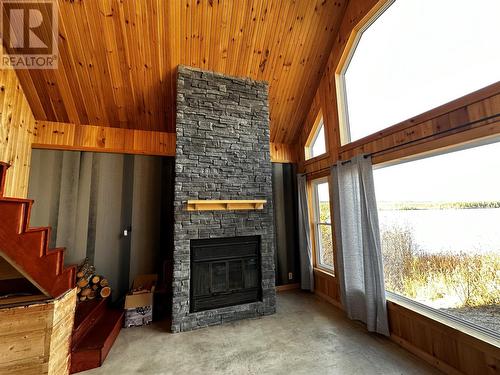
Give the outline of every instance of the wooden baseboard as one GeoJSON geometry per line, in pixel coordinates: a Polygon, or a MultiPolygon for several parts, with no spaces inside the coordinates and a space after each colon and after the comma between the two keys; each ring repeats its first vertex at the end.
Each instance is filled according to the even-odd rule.
{"type": "Polygon", "coordinates": [[[295,283],[293,284],[288,284],[277,286],[276,287],[276,292],[281,292],[289,290],[300,289],[300,283],[295,283]]]}

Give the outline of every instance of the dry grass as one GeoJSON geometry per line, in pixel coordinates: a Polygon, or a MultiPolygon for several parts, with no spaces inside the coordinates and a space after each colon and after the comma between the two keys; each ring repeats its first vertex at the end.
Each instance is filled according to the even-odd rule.
{"type": "Polygon", "coordinates": [[[381,235],[386,289],[416,300],[437,300],[446,298],[459,301],[458,305],[448,307],[477,306],[494,305],[500,303],[500,256],[492,253],[486,254],[451,253],[451,252],[431,254],[420,251],[415,241],[410,228],[397,226],[383,229],[381,235]]]}

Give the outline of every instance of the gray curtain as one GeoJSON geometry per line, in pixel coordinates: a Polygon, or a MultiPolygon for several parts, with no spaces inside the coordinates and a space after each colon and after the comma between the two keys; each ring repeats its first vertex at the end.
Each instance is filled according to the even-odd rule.
{"type": "Polygon", "coordinates": [[[64,152],[60,151],[33,150],[28,196],[35,201],[31,215],[31,226],[51,226],[52,230],[49,246],[53,248],[58,247],[66,247],[65,264],[71,264],[79,263],[86,256],[88,243],[87,238],[89,215],[90,180],[92,172],[93,154],[69,151],[64,152]]]}
{"type": "Polygon", "coordinates": [[[301,278],[301,289],[313,291],[314,289],[314,280],[312,256],[312,251],[309,221],[309,214],[307,194],[307,189],[306,174],[299,174],[297,177],[298,201],[298,213],[299,235],[299,248],[300,256],[301,278]]]}
{"type": "Polygon", "coordinates": [[[337,243],[337,272],[340,282],[342,302],[350,319],[366,322],[368,330],[389,335],[384,281],[378,218],[374,187],[372,166],[370,157],[358,156],[345,163],[340,162],[332,168],[334,203],[335,230],[337,243]]]}

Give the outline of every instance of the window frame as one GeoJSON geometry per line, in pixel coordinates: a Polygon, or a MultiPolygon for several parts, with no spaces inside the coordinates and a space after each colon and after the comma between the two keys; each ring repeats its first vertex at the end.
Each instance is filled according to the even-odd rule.
{"type": "Polygon", "coordinates": [[[305,143],[304,149],[305,161],[307,162],[314,159],[323,157],[328,155],[329,151],[328,146],[328,141],[326,128],[324,119],[321,109],[317,115],[308,137],[305,143]],[[312,154],[312,150],[322,128],[324,132],[325,148],[325,152],[321,154],[313,156],[312,154]]]}
{"type": "Polygon", "coordinates": [[[340,146],[342,147],[372,136],[377,133],[392,126],[389,126],[376,132],[354,141],[351,140],[350,126],[348,112],[348,105],[345,78],[345,74],[357,48],[363,33],[397,0],[381,1],[371,9],[361,21],[353,28],[339,61],[335,73],[335,77],[338,117],[339,123],[340,146]]]}
{"type": "MultiPolygon", "coordinates": [[[[495,345],[494,342],[500,340],[500,334],[489,329],[456,316],[449,313],[424,304],[398,293],[385,289],[385,295],[387,300],[400,305],[423,316],[476,338],[487,343],[495,345]]],[[[495,143],[500,143],[500,135],[496,135],[470,139],[464,142],[435,148],[427,151],[420,152],[404,157],[373,164],[373,170],[381,169],[425,159],[445,154],[466,150],[470,148],[479,147],[495,143]]],[[[385,273],[383,276],[385,282],[385,273]]]]}
{"type": "Polygon", "coordinates": [[[310,184],[311,190],[312,211],[311,222],[314,256],[314,267],[334,276],[335,274],[335,246],[333,242],[334,238],[333,214],[331,205],[330,186],[329,176],[324,176],[312,180],[310,184]],[[332,266],[326,265],[321,262],[321,257],[320,226],[322,225],[329,225],[332,233],[332,266]],[[318,220],[320,216],[319,199],[317,189],[318,185],[322,184],[327,182],[329,190],[330,223],[325,223],[318,220]]]}

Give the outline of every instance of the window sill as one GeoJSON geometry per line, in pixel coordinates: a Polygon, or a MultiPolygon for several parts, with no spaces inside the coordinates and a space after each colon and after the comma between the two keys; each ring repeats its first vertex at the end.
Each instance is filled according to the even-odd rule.
{"type": "Polygon", "coordinates": [[[400,295],[387,291],[386,292],[386,297],[387,301],[391,302],[435,321],[470,336],[496,347],[500,347],[500,335],[490,330],[457,318],[451,315],[427,306],[400,295]]]}
{"type": "Polygon", "coordinates": [[[335,278],[334,270],[332,269],[328,269],[316,266],[314,268],[313,266],[313,271],[316,272],[326,275],[330,277],[335,278]]]}

